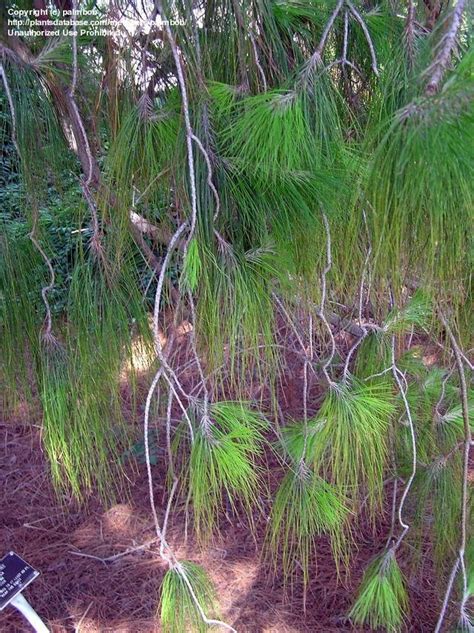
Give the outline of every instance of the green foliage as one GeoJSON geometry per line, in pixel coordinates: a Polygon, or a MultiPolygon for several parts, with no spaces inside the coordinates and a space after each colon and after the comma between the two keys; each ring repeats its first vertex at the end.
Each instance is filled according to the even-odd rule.
{"type": "MultiPolygon", "coordinates": [[[[366,381],[371,377],[387,369],[391,364],[391,347],[389,337],[384,336],[382,331],[371,331],[360,344],[355,363],[354,374],[358,380],[362,380],[366,381]]],[[[376,376],[374,380],[379,379],[376,376]]]]}
{"type": "MultiPolygon", "coordinates": [[[[451,408],[442,415],[442,428],[446,430],[446,428],[452,429],[452,433],[459,439],[463,437],[463,427],[464,423],[462,406],[461,404],[457,404],[451,408]]],[[[468,402],[468,411],[471,428],[474,432],[474,393],[469,393],[470,400],[468,402]]]]}
{"type": "Polygon", "coordinates": [[[297,572],[301,570],[305,587],[309,580],[309,564],[313,561],[317,546],[317,538],[323,534],[330,536],[332,550],[337,564],[345,557],[348,545],[347,539],[348,535],[347,527],[348,511],[346,501],[335,488],[301,463],[285,475],[275,496],[270,516],[270,521],[266,537],[266,556],[272,563],[274,573],[282,572],[285,585],[292,583],[297,572]]]}
{"type": "MultiPolygon", "coordinates": [[[[58,175],[62,173],[65,162],[71,162],[67,152],[58,116],[42,76],[32,68],[25,65],[17,66],[7,57],[5,67],[15,111],[15,140],[20,152],[21,159],[18,163],[21,176],[29,197],[29,204],[25,209],[31,214],[37,204],[44,200],[48,190],[48,178],[45,172],[46,165],[50,168],[50,178],[56,179],[58,175]],[[35,116],[30,115],[34,110],[35,116]]],[[[5,128],[0,131],[0,137],[3,141],[5,128]]]]}
{"type": "Polygon", "coordinates": [[[357,496],[361,486],[366,486],[369,497],[369,503],[372,508],[381,503],[384,472],[388,454],[388,434],[391,417],[394,412],[393,394],[390,383],[382,381],[365,384],[356,381],[329,391],[318,413],[317,419],[320,427],[312,456],[316,471],[320,470],[346,495],[353,497],[357,496]]]}
{"type": "Polygon", "coordinates": [[[5,386],[3,403],[5,411],[14,406],[19,399],[32,396],[33,388],[30,369],[31,359],[38,351],[39,340],[38,333],[41,326],[41,298],[37,281],[40,264],[39,257],[29,240],[9,240],[6,232],[1,236],[0,275],[0,319],[2,336],[0,338],[2,379],[5,386]]]}
{"type": "MultiPolygon", "coordinates": [[[[357,377],[366,381],[373,376],[376,381],[378,373],[384,372],[391,367],[391,345],[393,336],[400,337],[409,333],[421,332],[430,326],[430,322],[433,317],[432,301],[426,292],[416,291],[405,303],[392,309],[385,315],[379,328],[370,330],[362,342],[357,353],[354,372],[357,377]]],[[[425,369],[418,355],[420,351],[418,348],[412,348],[409,353],[402,355],[397,362],[403,370],[414,376],[420,373],[425,374],[425,369]]]]}
{"type": "Polygon", "coordinates": [[[385,320],[383,327],[384,332],[388,334],[399,334],[409,332],[411,327],[416,328],[427,327],[432,314],[432,306],[428,296],[424,292],[417,291],[410,299],[404,307],[394,309],[390,312],[385,320]]]}
{"type": "Polygon", "coordinates": [[[210,406],[210,419],[203,419],[196,425],[194,441],[190,448],[190,455],[184,457],[183,470],[183,480],[189,488],[189,499],[192,505],[195,531],[200,540],[207,541],[215,531],[219,531],[219,520],[223,513],[226,501],[233,512],[243,512],[252,528],[254,524],[253,515],[260,505],[259,496],[264,491],[258,461],[262,457],[265,440],[263,433],[267,424],[260,414],[252,411],[242,404],[229,402],[218,402],[210,406]]]}
{"type": "Polygon", "coordinates": [[[164,577],[161,588],[160,607],[161,624],[164,633],[181,633],[185,631],[191,633],[205,633],[209,628],[203,620],[194,600],[188,585],[183,578],[184,573],[191,586],[197,600],[207,617],[216,609],[216,597],[214,588],[204,569],[197,564],[187,561],[178,563],[179,568],[175,567],[168,570],[164,577]]]}
{"type": "Polygon", "coordinates": [[[281,177],[281,173],[300,171],[316,167],[313,162],[316,149],[316,145],[304,109],[302,98],[294,92],[283,93],[274,91],[251,97],[238,103],[240,116],[236,117],[231,129],[224,136],[224,142],[227,134],[230,140],[228,153],[239,164],[247,168],[250,164],[264,177],[281,177]]]}
{"type": "Polygon", "coordinates": [[[393,551],[389,550],[373,561],[366,570],[360,587],[357,599],[348,615],[356,625],[368,625],[373,629],[384,628],[390,632],[401,631],[405,619],[408,614],[409,605],[405,581],[395,558],[393,551]]]}
{"type": "Polygon", "coordinates": [[[375,213],[372,217],[379,265],[398,274],[421,274],[427,282],[441,284],[451,297],[453,289],[460,293],[469,265],[467,255],[471,249],[472,221],[471,213],[473,197],[473,164],[468,150],[473,141],[474,123],[472,107],[472,54],[463,59],[463,65],[453,74],[442,93],[431,97],[420,97],[394,113],[385,135],[377,147],[371,166],[370,186],[375,213]],[[400,270],[402,262],[406,265],[400,270]]]}
{"type": "MultiPolygon", "coordinates": [[[[113,496],[113,481],[119,481],[119,451],[127,446],[129,440],[123,426],[119,386],[123,364],[131,338],[131,319],[135,319],[139,331],[145,334],[146,322],[140,296],[134,297],[132,290],[135,285],[123,268],[121,280],[116,280],[114,293],[109,292],[110,288],[92,264],[77,263],[64,290],[68,321],[66,326],[57,325],[58,346],[51,349],[41,344],[38,334],[44,308],[39,291],[44,281],[40,276],[42,261],[27,238],[7,241],[2,264],[2,343],[3,355],[2,377],[10,387],[10,394],[27,397],[37,388],[43,408],[44,446],[50,461],[53,481],[59,493],[70,492],[81,501],[95,487],[105,497],[113,496]]],[[[134,376],[130,376],[132,389],[134,376]]]]}
{"type": "Polygon", "coordinates": [[[306,424],[299,422],[295,422],[285,425],[281,430],[281,441],[284,457],[288,455],[292,462],[296,464],[306,457],[312,458],[316,450],[316,445],[319,440],[319,434],[325,422],[316,417],[308,420],[306,424]]]}
{"type": "MultiPolygon", "coordinates": [[[[123,118],[117,137],[111,145],[107,161],[108,171],[114,188],[120,196],[118,203],[127,214],[136,196],[143,195],[143,203],[165,205],[168,198],[162,179],[167,174],[172,160],[182,160],[177,150],[179,134],[179,121],[176,109],[176,98],[171,97],[166,107],[156,107],[153,102],[145,98],[136,106],[122,114],[123,118]]],[[[166,216],[156,218],[166,220],[166,216]]]]}
{"type": "MultiPolygon", "coordinates": [[[[275,256],[271,248],[253,249],[242,252],[229,245],[223,247],[223,251],[217,254],[204,250],[201,255],[202,267],[200,290],[200,304],[198,308],[198,326],[202,335],[202,340],[211,364],[219,366],[223,361],[223,352],[228,346],[231,366],[235,368],[237,355],[240,350],[250,349],[251,353],[239,355],[240,371],[244,372],[247,364],[258,362],[258,356],[255,351],[261,343],[268,344],[273,343],[273,307],[270,295],[270,283],[276,272],[275,256]]],[[[267,358],[271,357],[271,353],[267,353],[267,358]]]]}
{"type": "MultiPolygon", "coordinates": [[[[74,266],[77,260],[77,249],[81,244],[85,245],[90,238],[91,231],[84,217],[84,211],[79,186],[73,177],[64,178],[62,185],[65,188],[60,191],[50,188],[47,195],[46,204],[38,209],[38,232],[41,243],[50,257],[55,273],[55,284],[49,295],[50,306],[53,313],[58,316],[65,312],[67,305],[67,299],[74,266]]],[[[10,185],[4,192],[5,210],[0,216],[4,229],[4,238],[9,244],[10,253],[15,252],[15,266],[23,253],[28,253],[28,257],[33,259],[35,270],[29,273],[27,281],[32,287],[28,298],[33,301],[33,295],[39,295],[48,273],[44,261],[35,250],[29,236],[31,225],[24,213],[26,195],[24,190],[17,191],[17,187],[10,185]]],[[[6,256],[3,265],[7,265],[6,256]]]]}
{"type": "MultiPolygon", "coordinates": [[[[457,546],[457,542],[453,540],[452,535],[457,533],[461,514],[462,500],[462,484],[463,476],[462,453],[460,447],[464,437],[463,418],[461,405],[455,405],[448,409],[439,420],[435,420],[435,438],[437,449],[433,454],[431,463],[422,472],[422,483],[425,487],[420,498],[431,505],[433,517],[433,537],[438,564],[442,566],[451,559],[457,546]]],[[[474,428],[474,400],[468,403],[471,428],[474,428]]]]}
{"type": "MultiPolygon", "coordinates": [[[[70,489],[73,494],[80,498],[83,494],[82,485],[84,481],[81,477],[80,473],[83,455],[81,441],[81,433],[76,433],[77,427],[70,427],[70,405],[69,378],[65,361],[62,357],[64,352],[58,349],[48,359],[43,370],[41,385],[41,397],[43,408],[44,446],[50,462],[52,479],[55,486],[58,490],[70,489]]],[[[87,483],[88,476],[89,472],[85,477],[87,483]]]]}
{"type": "Polygon", "coordinates": [[[42,370],[41,383],[42,387],[43,421],[45,428],[45,448],[53,466],[53,479],[57,488],[61,491],[70,489],[77,498],[82,499],[96,484],[105,495],[112,479],[116,454],[115,434],[120,426],[121,415],[114,389],[120,369],[121,343],[111,313],[97,302],[99,291],[89,266],[76,268],[70,291],[69,304],[70,320],[61,362],[58,368],[47,363],[42,370]],[[114,427],[109,423],[114,418],[114,427]]]}
{"type": "Polygon", "coordinates": [[[183,263],[183,267],[181,272],[180,283],[181,287],[192,292],[195,291],[198,284],[201,270],[201,261],[199,253],[199,246],[196,238],[193,238],[189,244],[183,263]]]}
{"type": "Polygon", "coordinates": [[[458,529],[461,507],[461,493],[462,471],[460,454],[456,453],[445,457],[443,456],[435,458],[429,465],[420,468],[416,490],[419,505],[418,512],[426,517],[431,517],[435,556],[437,564],[441,568],[451,562],[456,548],[456,543],[452,538],[458,529]]]}

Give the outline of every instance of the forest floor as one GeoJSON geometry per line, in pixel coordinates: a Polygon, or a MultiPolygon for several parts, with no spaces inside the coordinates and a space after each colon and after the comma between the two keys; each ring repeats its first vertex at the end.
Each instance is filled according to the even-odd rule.
{"type": "MultiPolygon", "coordinates": [[[[123,633],[146,633],[159,630],[159,588],[165,569],[158,555],[149,503],[145,466],[142,462],[125,470],[130,484],[113,504],[106,506],[93,494],[82,507],[58,496],[52,487],[47,460],[41,449],[41,415],[24,403],[0,423],[0,531],[1,555],[12,549],[42,573],[25,591],[25,595],[54,633],[77,631],[84,633],[112,632],[123,633]],[[147,546],[108,562],[100,560],[149,543],[147,546]]],[[[338,578],[328,542],[320,538],[317,557],[313,562],[305,606],[300,588],[296,586],[292,600],[284,593],[281,579],[270,577],[249,530],[233,517],[223,518],[220,537],[206,548],[197,548],[190,536],[186,545],[184,537],[184,514],[177,514],[168,536],[178,557],[202,563],[216,584],[222,617],[241,633],[354,632],[369,629],[357,629],[345,618],[367,562],[384,547],[390,527],[390,511],[388,506],[373,528],[363,517],[357,524],[357,548],[352,558],[349,573],[338,578]]],[[[400,561],[408,577],[412,602],[406,630],[415,633],[432,633],[439,609],[429,551],[425,552],[415,572],[410,572],[411,552],[407,544],[400,561]]],[[[299,402],[299,370],[295,362],[283,386],[285,414],[294,415],[299,402]]],[[[0,631],[7,633],[28,632],[30,628],[10,606],[0,613],[0,631]]],[[[164,513],[165,472],[158,463],[153,472],[158,512],[164,513]]],[[[257,542],[263,538],[267,518],[262,515],[257,526],[257,542]]],[[[124,402],[129,398],[125,389],[124,402]]]]}

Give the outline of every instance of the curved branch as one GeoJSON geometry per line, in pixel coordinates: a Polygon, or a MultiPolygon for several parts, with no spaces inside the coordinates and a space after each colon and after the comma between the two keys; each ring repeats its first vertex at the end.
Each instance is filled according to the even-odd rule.
{"type": "Polygon", "coordinates": [[[403,530],[392,549],[396,551],[408,531],[410,527],[403,519],[403,510],[405,502],[417,472],[417,449],[415,432],[413,420],[407,397],[407,386],[404,374],[399,369],[396,364],[395,353],[395,336],[392,334],[391,349],[391,357],[392,363],[391,367],[393,375],[402,398],[409,426],[412,446],[412,471],[409,478],[402,495],[398,509],[398,519],[403,530]]]}
{"type": "Polygon", "coordinates": [[[377,61],[375,50],[369,31],[365,22],[360,14],[349,0],[346,0],[348,6],[350,11],[361,27],[369,47],[372,63],[372,69],[375,75],[379,76],[377,61]]]}
{"type": "Polygon", "coordinates": [[[52,331],[52,313],[47,294],[54,288],[55,282],[55,273],[51,261],[48,257],[38,241],[36,233],[37,225],[37,218],[35,217],[33,221],[33,228],[29,235],[31,241],[42,257],[49,271],[50,276],[50,280],[48,284],[42,287],[41,292],[42,299],[46,310],[46,314],[43,325],[43,329],[40,336],[45,343],[54,345],[57,344],[57,340],[52,331]]]}
{"type": "Polygon", "coordinates": [[[21,159],[21,155],[17,141],[17,132],[16,113],[12,96],[8,81],[5,70],[3,65],[0,61],[0,73],[4,87],[8,102],[11,115],[12,123],[12,129],[11,134],[13,143],[17,152],[19,158],[21,159]]]}
{"type": "Polygon", "coordinates": [[[315,51],[309,60],[307,65],[309,70],[320,63],[322,58],[322,54],[324,50],[329,33],[334,23],[344,4],[345,0],[338,0],[337,4],[326,25],[318,45],[315,51]]]}
{"type": "Polygon", "coordinates": [[[185,247],[185,252],[194,234],[197,221],[197,202],[196,179],[194,165],[194,155],[192,141],[194,134],[191,124],[190,111],[187,91],[183,68],[175,38],[170,27],[169,22],[163,8],[161,0],[154,0],[154,5],[156,9],[162,17],[164,26],[172,52],[175,63],[178,81],[181,93],[186,133],[186,141],[188,162],[189,178],[189,182],[191,194],[191,219],[190,230],[185,247]]]}
{"type": "Polygon", "coordinates": [[[452,13],[451,23],[448,30],[437,47],[441,48],[433,62],[425,72],[428,77],[425,93],[431,96],[437,92],[442,79],[451,58],[451,54],[455,46],[457,34],[461,24],[462,16],[465,6],[467,0],[458,0],[458,1],[452,13]]]}
{"type": "Polygon", "coordinates": [[[326,254],[327,262],[321,276],[321,284],[322,288],[321,295],[321,301],[318,313],[319,318],[322,320],[330,337],[331,345],[331,351],[330,355],[325,362],[322,368],[323,373],[330,386],[335,389],[339,388],[337,384],[329,377],[328,368],[332,362],[336,351],[335,339],[328,321],[325,314],[325,307],[327,291],[327,286],[326,277],[332,267],[331,240],[331,236],[329,224],[326,214],[322,214],[326,235],[326,254]]]}
{"type": "Polygon", "coordinates": [[[464,369],[461,349],[447,320],[443,313],[439,309],[439,315],[451,343],[459,376],[461,389],[461,399],[464,433],[463,470],[461,519],[461,537],[457,556],[450,575],[442,607],[434,633],[440,633],[446,612],[449,599],[459,567],[461,568],[463,587],[463,594],[460,606],[460,613],[461,621],[467,621],[466,607],[469,598],[468,581],[465,560],[465,550],[467,542],[468,512],[469,488],[468,489],[469,472],[470,450],[472,443],[472,435],[469,417],[468,388],[464,369]]]}

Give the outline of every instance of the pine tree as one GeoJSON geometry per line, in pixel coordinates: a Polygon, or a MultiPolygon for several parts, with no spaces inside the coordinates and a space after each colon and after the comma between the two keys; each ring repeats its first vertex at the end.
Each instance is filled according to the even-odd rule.
{"type": "MultiPolygon", "coordinates": [[[[469,470],[473,420],[470,359],[474,118],[474,57],[467,1],[436,8],[391,0],[381,2],[264,0],[181,2],[149,0],[140,8],[152,22],[148,30],[137,24],[134,36],[19,37],[7,33],[7,3],[2,10],[1,75],[3,88],[1,124],[4,198],[1,275],[2,378],[8,398],[40,398],[43,414],[43,440],[56,488],[82,501],[94,490],[110,501],[134,441],[121,410],[120,384],[125,366],[133,389],[141,372],[133,360],[137,343],[147,359],[148,394],[144,404],[143,445],[150,486],[150,501],[162,558],[170,566],[162,585],[161,612],[163,631],[203,630],[218,624],[216,599],[205,571],[192,562],[179,562],[165,537],[170,515],[185,506],[200,544],[218,536],[224,513],[237,513],[261,547],[263,563],[289,587],[301,576],[305,593],[320,538],[329,535],[337,568],[348,568],[357,540],[357,519],[366,510],[374,523],[387,506],[392,506],[392,524],[385,548],[368,567],[348,616],[355,624],[401,631],[411,592],[399,552],[408,546],[420,549],[427,538],[434,548],[440,595],[438,631],[448,622],[470,631],[473,565],[469,470]],[[166,515],[159,517],[154,504],[149,429],[155,419],[169,470],[166,515]],[[290,420],[279,402],[288,352],[299,358],[301,415],[290,420]],[[186,367],[192,368],[194,384],[185,383],[175,335],[178,321],[189,323],[186,367]],[[425,366],[422,345],[435,342],[442,350],[436,367],[425,366]],[[277,460],[279,486],[274,491],[266,483],[277,460]],[[52,199],[59,199],[67,211],[51,218],[52,199]],[[258,538],[262,512],[269,516],[265,539],[258,538]],[[322,390],[316,403],[310,392],[315,380],[322,390]],[[446,609],[452,597],[458,602],[454,613],[446,609]],[[69,236],[67,256],[63,256],[65,230],[69,236]]],[[[133,25],[134,5],[127,1],[123,9],[133,25]]]]}

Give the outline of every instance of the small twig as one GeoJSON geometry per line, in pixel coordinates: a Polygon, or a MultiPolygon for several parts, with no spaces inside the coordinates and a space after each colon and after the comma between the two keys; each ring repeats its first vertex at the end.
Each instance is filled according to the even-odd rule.
{"type": "Polygon", "coordinates": [[[173,567],[180,575],[185,583],[195,604],[204,623],[209,626],[220,626],[234,633],[238,633],[233,627],[226,623],[222,621],[214,619],[210,619],[206,616],[202,607],[200,604],[198,599],[183,567],[179,562],[173,567]]]}
{"type": "Polygon", "coordinates": [[[9,85],[9,84],[3,64],[0,61],[0,74],[2,78],[3,83],[9,106],[12,122],[12,127],[11,134],[12,140],[18,155],[21,159],[21,154],[19,148],[17,140],[17,126],[16,113],[11,91],[9,85]]]}
{"type": "Polygon", "coordinates": [[[261,65],[255,40],[251,30],[252,26],[251,24],[249,32],[249,38],[251,42],[255,60],[256,65],[262,80],[263,86],[265,93],[267,90],[267,82],[265,74],[262,66],[261,65]]]}
{"type": "Polygon", "coordinates": [[[95,255],[103,259],[102,239],[97,209],[96,205],[89,188],[88,180],[80,179],[81,188],[85,199],[91,212],[92,224],[92,236],[90,240],[90,246],[95,255]]]}
{"type": "Polygon", "coordinates": [[[335,389],[339,389],[339,386],[331,378],[328,372],[328,368],[332,362],[336,351],[335,339],[328,321],[325,315],[325,307],[327,291],[327,284],[326,277],[332,267],[331,240],[331,236],[329,224],[327,217],[323,212],[322,216],[326,233],[326,256],[327,260],[326,265],[321,275],[321,300],[319,309],[317,314],[324,324],[329,334],[331,343],[331,353],[323,365],[322,370],[325,377],[331,387],[335,389]]]}
{"type": "Polygon", "coordinates": [[[172,400],[173,396],[171,391],[169,391],[168,400],[167,414],[166,425],[166,446],[169,465],[169,471],[174,482],[177,478],[176,473],[174,467],[174,461],[171,442],[171,422],[172,404],[172,400]]]}
{"type": "Polygon", "coordinates": [[[474,371],[474,365],[460,349],[460,357],[471,371],[474,371]]]}
{"type": "Polygon", "coordinates": [[[358,308],[358,324],[362,329],[362,335],[358,337],[348,353],[345,362],[343,372],[343,380],[347,379],[349,372],[349,366],[351,358],[359,346],[366,337],[368,333],[367,327],[362,323],[363,300],[365,281],[369,265],[372,249],[365,210],[363,210],[363,215],[365,227],[368,239],[368,249],[364,263],[359,287],[358,308]]]}
{"type": "Polygon", "coordinates": [[[330,63],[324,68],[327,73],[331,68],[340,64],[342,67],[342,71],[345,77],[345,66],[348,66],[354,70],[361,78],[365,83],[365,77],[363,73],[357,65],[351,61],[347,59],[348,42],[349,26],[349,12],[346,10],[344,13],[344,22],[343,45],[342,56],[330,63]]]}
{"type": "Polygon", "coordinates": [[[404,39],[408,56],[408,61],[411,68],[414,62],[414,31],[416,10],[415,5],[413,0],[408,0],[408,5],[407,14],[404,31],[404,39]]]}
{"type": "Polygon", "coordinates": [[[348,38],[349,28],[349,15],[347,9],[344,13],[344,24],[343,45],[342,58],[342,62],[345,63],[347,62],[348,38]]]}
{"type": "Polygon", "coordinates": [[[339,58],[326,66],[325,69],[326,72],[335,66],[341,64],[342,66],[346,65],[353,69],[360,77],[365,83],[366,79],[364,74],[358,66],[349,60],[344,60],[343,58],[339,58]]]}
{"type": "Polygon", "coordinates": [[[377,65],[377,60],[375,50],[369,31],[365,22],[360,14],[354,6],[349,0],[345,0],[350,11],[361,27],[369,47],[372,63],[371,62],[372,69],[374,73],[378,78],[379,72],[377,65]]]}
{"type": "Polygon", "coordinates": [[[192,139],[198,146],[205,160],[207,166],[208,172],[207,179],[207,183],[213,194],[215,201],[216,206],[213,218],[214,222],[215,222],[219,215],[220,209],[220,199],[216,188],[212,180],[213,170],[212,172],[212,167],[208,152],[207,152],[199,138],[192,133],[192,139]]]}
{"type": "Polygon", "coordinates": [[[88,138],[86,133],[84,124],[81,117],[75,98],[69,91],[68,95],[71,107],[73,111],[76,122],[83,140],[84,148],[87,156],[88,164],[88,170],[86,174],[86,182],[87,187],[91,183],[93,174],[93,159],[88,138]]]}
{"type": "Polygon", "coordinates": [[[439,51],[431,65],[426,70],[424,74],[428,76],[428,78],[425,91],[427,95],[432,95],[438,91],[440,84],[450,60],[452,52],[454,48],[458,31],[460,27],[466,0],[458,0],[458,1],[452,12],[452,17],[450,27],[441,40],[442,46],[439,46],[439,51]]]}
{"type": "Polygon", "coordinates": [[[309,348],[304,362],[303,373],[303,422],[304,430],[303,447],[298,472],[299,470],[300,475],[304,475],[307,473],[306,458],[308,434],[308,366],[312,366],[313,356],[313,321],[311,313],[309,316],[309,329],[308,333],[309,341],[309,348]]]}
{"type": "Polygon", "coordinates": [[[441,610],[436,626],[434,633],[440,633],[443,621],[446,613],[450,595],[453,587],[455,578],[459,567],[459,556],[457,556],[452,568],[448,582],[441,610]]]}
{"type": "Polygon", "coordinates": [[[52,332],[52,313],[48,298],[48,293],[54,288],[55,282],[55,273],[51,261],[41,246],[37,238],[37,210],[34,211],[33,226],[31,231],[29,234],[29,238],[42,257],[49,271],[50,276],[50,280],[48,284],[42,287],[41,292],[42,299],[45,307],[46,313],[41,334],[40,336],[45,343],[54,345],[57,344],[56,338],[52,332]]]}
{"type": "Polygon", "coordinates": [[[120,552],[116,554],[105,557],[101,557],[83,552],[71,550],[68,553],[75,556],[89,558],[104,563],[110,563],[115,561],[125,556],[132,554],[136,552],[141,551],[148,549],[157,541],[157,536],[151,539],[140,545],[132,547],[124,551],[120,552]]]}
{"type": "Polygon", "coordinates": [[[460,543],[457,557],[452,569],[438,621],[434,633],[440,633],[456,575],[459,567],[461,568],[463,587],[463,593],[460,606],[461,621],[467,618],[466,607],[469,597],[467,572],[465,562],[465,550],[467,542],[469,486],[469,472],[470,450],[472,443],[472,436],[469,415],[468,388],[463,363],[461,349],[447,320],[443,313],[439,309],[439,315],[451,343],[459,376],[461,392],[461,400],[463,419],[464,433],[463,469],[462,492],[461,529],[460,543]]]}
{"type": "Polygon", "coordinates": [[[274,291],[272,295],[279,308],[285,317],[294,333],[301,348],[304,354],[306,355],[306,349],[302,338],[293,320],[281,301],[274,291]]]}
{"type": "MultiPolygon", "coordinates": [[[[173,380],[183,396],[188,397],[182,386],[173,369],[172,369],[163,353],[159,332],[159,320],[161,299],[165,277],[172,254],[183,233],[189,224],[185,221],[178,227],[170,241],[167,252],[163,261],[158,280],[154,303],[153,326],[153,335],[156,353],[160,361],[166,372],[164,377],[171,383],[171,379],[173,380]]],[[[178,394],[173,385],[172,387],[174,394],[188,422],[190,429],[191,437],[193,437],[192,425],[187,415],[186,410],[178,394]]]]}
{"type": "Polygon", "coordinates": [[[165,513],[162,530],[163,539],[160,544],[160,555],[163,556],[169,517],[172,505],[179,481],[174,468],[174,463],[171,445],[171,419],[173,396],[172,391],[169,389],[168,398],[166,426],[166,433],[167,451],[170,471],[173,481],[166,508],[165,513]]]}
{"type": "MultiPolygon", "coordinates": [[[[176,400],[180,408],[187,423],[189,430],[191,443],[195,442],[194,441],[194,432],[193,425],[183,401],[180,396],[177,392],[173,380],[180,388],[183,392],[183,388],[177,378],[175,372],[172,370],[173,381],[169,376],[166,369],[169,365],[167,361],[165,361],[166,363],[165,371],[163,373],[163,377],[166,381],[176,400]]],[[[188,399],[189,397],[187,394],[186,396],[188,399]]]]}
{"type": "Polygon", "coordinates": [[[403,519],[403,511],[405,502],[415,477],[417,469],[417,449],[415,431],[410,406],[407,399],[407,386],[405,376],[398,368],[396,364],[395,353],[395,336],[392,334],[391,347],[392,372],[404,405],[410,431],[412,446],[412,471],[403,492],[398,509],[398,520],[403,530],[393,547],[393,551],[396,551],[408,531],[410,527],[403,519]]]}
{"type": "Polygon", "coordinates": [[[204,407],[202,423],[207,428],[210,422],[209,415],[209,392],[207,388],[207,382],[202,365],[201,360],[198,353],[195,335],[196,325],[196,313],[194,299],[191,292],[188,290],[188,299],[191,311],[192,327],[191,345],[196,364],[201,381],[204,394],[204,407]]]}
{"type": "Polygon", "coordinates": [[[326,25],[318,45],[315,51],[309,60],[307,65],[308,69],[310,69],[321,62],[322,56],[323,51],[325,47],[327,38],[332,27],[334,23],[344,4],[345,0],[338,0],[337,4],[326,25]]]}
{"type": "Polygon", "coordinates": [[[391,526],[389,534],[387,538],[386,545],[387,549],[391,543],[394,534],[396,518],[397,508],[397,502],[398,482],[398,478],[395,478],[393,484],[392,502],[391,515],[391,526]]]}
{"type": "Polygon", "coordinates": [[[376,374],[372,374],[366,378],[364,378],[364,381],[371,380],[375,378],[379,378],[381,376],[385,376],[386,373],[387,375],[389,371],[393,371],[393,367],[391,364],[390,367],[387,367],[381,371],[380,371],[376,374]]]}
{"type": "Polygon", "coordinates": [[[445,396],[445,393],[446,385],[449,379],[452,375],[454,371],[454,366],[444,377],[442,381],[441,390],[441,392],[438,400],[435,406],[435,413],[437,418],[439,419],[443,416],[441,416],[440,408],[445,396]]]}
{"type": "Polygon", "coordinates": [[[85,611],[81,617],[78,623],[75,627],[74,629],[75,633],[80,633],[81,626],[87,616],[88,613],[90,609],[94,603],[91,601],[87,607],[85,611]]]}
{"type": "Polygon", "coordinates": [[[161,0],[154,0],[155,7],[162,17],[163,23],[171,49],[176,69],[182,100],[186,134],[186,141],[189,176],[189,182],[191,194],[191,215],[190,232],[184,250],[186,252],[190,241],[193,237],[197,221],[197,202],[196,179],[194,165],[194,155],[192,143],[194,135],[191,123],[190,112],[187,90],[182,63],[175,38],[171,29],[169,21],[163,9],[161,0]]]}
{"type": "MultiPolygon", "coordinates": [[[[156,373],[153,380],[147,395],[144,414],[144,425],[143,430],[144,440],[145,458],[147,474],[149,500],[157,539],[167,547],[166,541],[164,541],[160,524],[154,500],[153,480],[150,457],[149,434],[149,421],[151,404],[154,393],[160,379],[164,371],[163,365],[156,373]]],[[[171,567],[172,563],[170,555],[162,553],[160,547],[160,555],[171,567]]]]}

